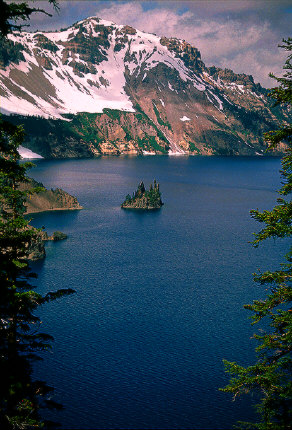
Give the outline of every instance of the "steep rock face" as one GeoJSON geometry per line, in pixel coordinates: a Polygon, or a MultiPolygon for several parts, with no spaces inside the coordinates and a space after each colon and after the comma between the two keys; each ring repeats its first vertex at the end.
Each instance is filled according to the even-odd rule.
{"type": "Polygon", "coordinates": [[[74,157],[91,157],[103,154],[173,153],[247,155],[262,154],[266,147],[262,137],[263,132],[277,127],[280,120],[289,119],[289,113],[279,107],[273,108],[267,97],[267,91],[253,81],[253,77],[242,74],[235,74],[231,70],[205,66],[197,49],[185,41],[174,38],[167,38],[145,33],[128,26],[124,26],[93,17],[77,23],[65,30],[59,32],[15,33],[0,51],[0,93],[3,113],[22,114],[22,118],[10,117],[14,121],[23,122],[28,133],[26,146],[45,157],[61,158],[74,157]],[[36,124],[44,124],[40,130],[36,124]]]}
{"type": "Polygon", "coordinates": [[[45,242],[50,241],[58,241],[63,240],[67,238],[67,235],[63,233],[58,231],[54,232],[52,236],[48,236],[48,235],[44,230],[40,231],[39,231],[35,229],[36,235],[36,236],[32,242],[28,245],[28,251],[27,256],[28,260],[33,261],[35,261],[46,258],[45,242]]]}
{"type": "Polygon", "coordinates": [[[194,72],[202,71],[205,70],[205,66],[201,59],[201,55],[198,49],[192,46],[188,43],[179,39],[175,38],[170,38],[162,37],[160,41],[161,45],[166,46],[170,52],[174,52],[176,58],[181,58],[185,66],[194,72]]]}
{"type": "Polygon", "coordinates": [[[46,255],[45,246],[44,244],[46,239],[46,235],[42,232],[37,232],[37,234],[34,240],[29,244],[27,258],[32,261],[36,261],[42,259],[44,259],[46,255]]]}
{"type": "Polygon", "coordinates": [[[70,114],[71,121],[66,121],[18,116],[10,116],[8,120],[16,124],[23,124],[26,131],[26,137],[24,145],[45,158],[84,158],[105,155],[118,155],[122,154],[137,155],[149,152],[149,153],[166,154],[169,148],[169,143],[165,136],[151,120],[142,112],[128,113],[117,110],[105,109],[104,114],[92,114],[84,113],[72,116],[70,114]]]}

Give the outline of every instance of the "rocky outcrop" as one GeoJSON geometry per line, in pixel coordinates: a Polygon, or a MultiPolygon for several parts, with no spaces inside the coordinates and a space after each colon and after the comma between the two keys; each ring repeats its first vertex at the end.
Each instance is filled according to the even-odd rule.
{"type": "Polygon", "coordinates": [[[67,239],[67,235],[62,232],[58,231],[55,232],[50,236],[43,230],[40,231],[35,229],[36,234],[34,238],[28,246],[28,251],[27,256],[28,260],[33,261],[35,261],[46,258],[45,243],[47,241],[58,241],[62,240],[67,239]]]}
{"type": "Polygon", "coordinates": [[[170,38],[162,37],[160,41],[161,45],[165,46],[170,50],[168,51],[174,52],[176,57],[181,59],[187,67],[195,71],[201,71],[205,70],[205,65],[201,59],[201,55],[199,50],[188,43],[186,41],[175,38],[170,38]]]}
{"type": "Polygon", "coordinates": [[[47,235],[45,232],[35,230],[36,234],[33,240],[29,243],[28,247],[27,256],[28,260],[32,261],[36,261],[42,259],[44,259],[46,255],[45,246],[45,242],[47,235]]]}

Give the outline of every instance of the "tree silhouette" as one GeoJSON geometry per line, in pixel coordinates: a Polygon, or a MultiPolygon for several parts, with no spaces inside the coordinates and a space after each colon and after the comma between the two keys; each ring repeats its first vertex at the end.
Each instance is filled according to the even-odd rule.
{"type": "MultiPolygon", "coordinates": [[[[33,163],[20,163],[19,146],[23,143],[24,133],[22,127],[13,125],[0,117],[0,310],[1,314],[0,323],[0,367],[1,371],[0,380],[0,427],[4,429],[27,429],[43,427],[39,415],[39,409],[42,405],[49,406],[58,406],[44,396],[52,389],[40,381],[33,381],[31,377],[32,361],[39,358],[38,351],[50,348],[52,339],[50,335],[40,332],[39,328],[40,320],[35,311],[42,305],[48,302],[72,293],[73,289],[61,289],[55,292],[50,292],[45,295],[38,294],[30,281],[37,276],[30,271],[28,259],[28,254],[31,244],[37,239],[38,231],[30,226],[29,221],[24,216],[25,209],[24,202],[28,194],[40,190],[21,191],[18,185],[28,181],[27,170],[33,163]]],[[[3,38],[15,28],[22,28],[12,22],[20,19],[28,20],[31,13],[43,10],[28,7],[26,3],[7,3],[0,0],[1,15],[0,22],[0,32],[3,38]]],[[[52,4],[57,5],[55,1],[49,0],[52,4]]]]}
{"type": "MultiPolygon", "coordinates": [[[[265,300],[256,300],[251,304],[244,307],[253,312],[253,325],[264,319],[269,321],[267,330],[253,336],[258,342],[257,351],[257,363],[246,368],[232,362],[225,361],[226,371],[232,375],[229,384],[222,391],[233,393],[234,398],[246,393],[255,392],[259,394],[260,401],[256,408],[260,415],[260,421],[256,423],[240,423],[240,428],[268,430],[284,430],[291,428],[291,407],[292,393],[291,372],[292,368],[291,353],[292,329],[291,305],[292,291],[291,285],[292,267],[292,247],[284,257],[285,259],[279,270],[266,272],[254,275],[254,279],[258,284],[266,287],[269,292],[265,300]]],[[[265,134],[265,138],[271,150],[284,141],[286,145],[285,154],[282,159],[282,167],[281,174],[283,181],[279,193],[281,197],[277,199],[277,205],[270,211],[266,210],[262,212],[255,210],[251,210],[251,216],[266,226],[256,235],[253,244],[257,248],[261,242],[270,238],[284,239],[292,236],[292,203],[288,196],[292,190],[292,124],[284,123],[279,129],[265,134]]],[[[291,110],[292,98],[292,87],[291,60],[292,56],[289,52],[284,68],[285,72],[282,78],[271,75],[279,83],[278,87],[271,90],[271,96],[276,100],[276,104],[282,104],[291,110]]],[[[287,51],[292,51],[292,38],[287,38],[280,46],[287,51]]]]}

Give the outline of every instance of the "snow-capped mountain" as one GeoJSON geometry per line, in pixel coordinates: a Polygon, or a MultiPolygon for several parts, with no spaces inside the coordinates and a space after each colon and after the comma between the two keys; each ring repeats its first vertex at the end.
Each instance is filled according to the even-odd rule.
{"type": "Polygon", "coordinates": [[[102,153],[159,153],[163,152],[205,154],[261,154],[265,148],[261,135],[286,114],[278,109],[272,110],[264,89],[249,76],[235,74],[230,70],[222,70],[215,67],[207,68],[202,61],[198,50],[186,42],[175,38],[168,39],[145,33],[128,26],[119,25],[94,17],[75,23],[71,28],[56,32],[14,33],[0,48],[0,83],[1,111],[5,114],[14,114],[10,120],[24,123],[28,134],[26,146],[45,157],[93,156],[102,153]]]}

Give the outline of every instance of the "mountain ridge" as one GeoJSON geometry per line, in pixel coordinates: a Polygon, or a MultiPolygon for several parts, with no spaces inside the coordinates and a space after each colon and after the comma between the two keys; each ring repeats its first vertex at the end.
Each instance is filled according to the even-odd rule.
{"type": "Polygon", "coordinates": [[[105,154],[141,154],[146,153],[252,155],[263,154],[266,147],[261,135],[289,116],[280,107],[274,108],[267,98],[267,91],[254,81],[251,75],[236,74],[231,70],[205,66],[198,49],[181,39],[161,37],[140,31],[129,26],[118,25],[95,17],[90,17],[58,32],[14,33],[0,51],[0,91],[2,112],[12,112],[11,121],[23,122],[30,136],[25,143],[28,148],[48,158],[95,156],[105,154]],[[46,118],[52,126],[47,136],[43,136],[43,144],[38,135],[28,125],[31,116],[46,118]],[[70,138],[64,137],[62,129],[69,131],[70,138]]]}

